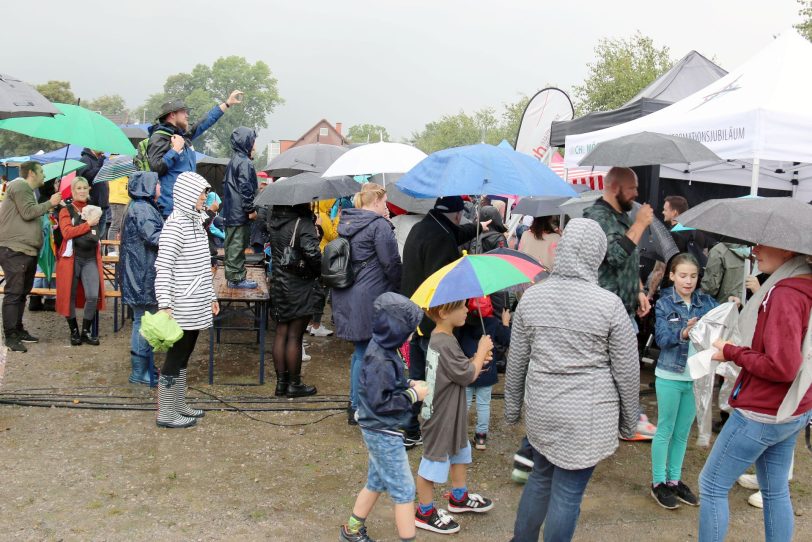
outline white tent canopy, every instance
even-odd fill
[[[812,45],[793,31],[787,31],[737,69],[699,91],[661,110],[636,120],[599,131],[567,136],[565,162],[574,167],[597,143],[626,135],[647,131],[683,136],[700,141],[726,161],[721,163],[665,165],[660,176],[732,184],[759,186],[789,190],[798,185],[798,197],[812,196],[812,102],[809,98],[809,90],[812,86]]]

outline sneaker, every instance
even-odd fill
[[[655,435],[658,428],[654,424],[650,423],[646,415],[641,413],[637,426],[637,433],[642,436],[647,437],[652,440]]]
[[[691,506],[698,506],[699,504],[698,498],[694,495],[690,488],[681,481],[678,481],[677,486],[670,486],[673,491],[676,498],[680,501]]]
[[[746,489],[757,491],[760,489],[756,474],[742,474],[737,480],[738,484]]]
[[[39,339],[31,334],[27,331],[23,329],[16,332],[17,338],[21,341],[27,343],[38,343]]]
[[[520,465],[514,462],[514,467],[511,473],[511,480],[516,483],[521,484],[525,484],[532,470],[522,465]]]
[[[407,433],[404,436],[404,447],[409,450],[415,447],[423,444],[422,433],[418,431],[417,432]]]
[[[651,485],[651,495],[660,506],[667,509],[675,509],[680,507],[673,489],[664,483],[662,483],[655,486]]]
[[[318,326],[320,327],[311,327],[310,332],[309,330],[311,336],[320,337],[327,337],[333,334],[334,332],[323,325]]]
[[[356,410],[354,409],[351,406],[347,408],[347,421],[348,425],[353,426],[357,426],[358,422],[356,416]]]
[[[474,439],[475,449],[480,450],[487,450],[486,442],[487,438],[487,434],[481,433],[476,433]]]
[[[27,348],[18,337],[16,333],[11,333],[5,336],[5,344],[11,351],[25,353],[27,352]]]
[[[458,513],[464,513],[468,512],[483,513],[490,511],[494,507],[492,500],[485,498],[478,494],[472,493],[466,493],[461,500],[454,499],[453,494],[448,493],[448,508],[449,512]]]
[[[441,534],[451,534],[459,532],[460,528],[459,524],[454,521],[453,517],[444,510],[433,507],[429,514],[425,515],[421,514],[419,508],[416,509],[415,518],[415,523],[416,527],[433,532]]]
[[[302,348],[302,362],[309,362],[312,358],[313,357],[306,353],[304,345]]]
[[[366,527],[364,526],[359,529],[358,533],[352,534],[347,531],[347,526],[343,525],[340,530],[339,542],[376,542],[368,536]]]
[[[751,495],[748,499],[748,504],[757,508],[763,509],[763,499],[761,491],[757,491]]]
[[[252,280],[244,279],[244,280],[237,282],[232,281],[228,281],[227,284],[228,288],[235,289],[254,289],[258,287],[257,282]]]

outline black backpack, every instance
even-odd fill
[[[321,263],[322,267],[321,271],[322,281],[325,286],[337,289],[343,289],[351,287],[355,280],[357,273],[367,265],[370,261],[376,257],[374,254],[368,259],[360,263],[358,271],[352,266],[350,238],[338,237],[326,245],[323,251]]]

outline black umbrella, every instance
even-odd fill
[[[643,132],[621,137],[599,143],[578,164],[582,166],[620,166],[629,167],[666,164],[685,164],[709,161],[722,162],[722,159],[698,141],[686,138],[650,132]]]
[[[335,199],[352,195],[360,191],[362,185],[348,177],[341,177],[321,178],[320,173],[309,172],[279,180],[268,186],[256,197],[254,204],[259,207],[270,207],[274,205],[294,205],[326,199]]]
[[[679,224],[721,236],[727,241],[741,242],[749,244],[760,244],[812,256],[812,205],[790,198],[762,198],[746,197],[742,198],[709,200],[688,210],[678,217]]]
[[[230,160],[227,158],[217,158],[207,156],[196,161],[196,172],[207,180],[215,193],[222,194],[223,181],[228,164]]]
[[[273,177],[289,177],[305,172],[324,172],[340,156],[346,152],[346,148],[334,145],[315,143],[290,148],[273,159],[263,170]]]
[[[638,244],[639,250],[641,257],[648,257],[652,259],[662,261],[668,263],[671,258],[679,253],[679,249],[676,244],[672,236],[665,225],[655,217],[650,225],[644,232]],[[634,206],[632,210],[629,214],[632,221],[634,221],[637,213],[642,205],[634,201]]]
[[[534,217],[553,216],[559,215],[564,213],[559,206],[563,203],[569,201],[570,198],[530,197],[522,197],[511,211],[515,214],[520,214]]]
[[[133,126],[120,127],[124,133],[133,145],[135,146],[141,141],[149,136],[148,132],[140,127]]]
[[[4,119],[21,117],[44,116],[52,117],[61,113],[56,107],[36,90],[13,76],[5,74],[0,74],[0,120]]]

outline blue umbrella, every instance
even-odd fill
[[[419,163],[396,183],[402,191],[414,197],[430,198],[455,195],[507,194],[522,196],[546,196],[573,197],[577,195],[572,186],[563,180],[548,167],[532,157],[513,150],[485,144],[445,149],[432,154]]]

